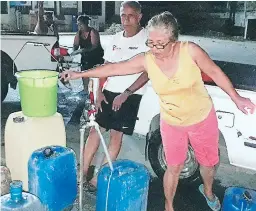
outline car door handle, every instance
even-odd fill
[[[256,150],[256,144],[248,142],[244,142],[244,146],[252,148],[255,148]]]
[[[221,120],[223,119],[223,123],[224,122],[226,127],[231,128],[235,127],[234,126],[235,119],[235,115],[234,113],[225,111],[217,110],[216,113],[218,119]],[[232,121],[231,119],[231,124],[227,125],[226,122],[229,121],[230,123],[230,120],[226,120],[229,118],[231,117]]]
[[[256,137],[252,136],[251,136],[248,138],[254,141],[256,141]]]

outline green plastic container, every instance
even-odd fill
[[[27,116],[32,117],[45,117],[54,115],[57,111],[57,90],[58,72],[46,70],[31,70],[27,71],[22,71],[15,74],[18,80],[21,103],[22,112]]]

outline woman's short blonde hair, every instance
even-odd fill
[[[179,32],[179,28],[178,23],[175,17],[168,11],[166,11],[162,13],[154,16],[150,19],[147,25],[147,28],[149,31],[157,29],[164,31],[169,34],[171,39],[176,40],[178,40]]]

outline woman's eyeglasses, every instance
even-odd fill
[[[156,47],[156,49],[163,49],[173,40],[171,40],[165,44],[154,44],[148,41],[146,41],[145,45],[146,43],[146,47],[147,45],[149,48],[153,48]]]

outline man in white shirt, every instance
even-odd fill
[[[96,116],[96,120],[101,127],[101,131],[110,130],[110,142],[108,151],[112,160],[116,159],[120,150],[122,142],[123,134],[132,135],[136,123],[139,106],[144,90],[142,87],[148,81],[147,74],[141,77],[139,73],[135,75],[123,76],[118,76],[100,79],[100,81],[97,96],[97,102],[98,112]],[[141,5],[136,1],[126,1],[121,4],[120,13],[121,21],[124,31],[118,33],[113,36],[110,42],[105,50],[104,57],[106,63],[113,63],[129,59],[140,53],[146,52],[150,49],[145,44],[147,40],[147,31],[139,25],[142,17],[141,10]],[[89,136],[85,145],[84,154],[84,173],[87,175],[90,164],[100,144],[100,139],[95,129],[91,129]],[[97,177],[93,177],[87,184],[88,190],[92,192],[96,190]],[[134,91],[127,89],[140,77],[137,84],[132,86]],[[102,163],[107,163],[106,158]],[[105,83],[104,89],[102,88]]]

